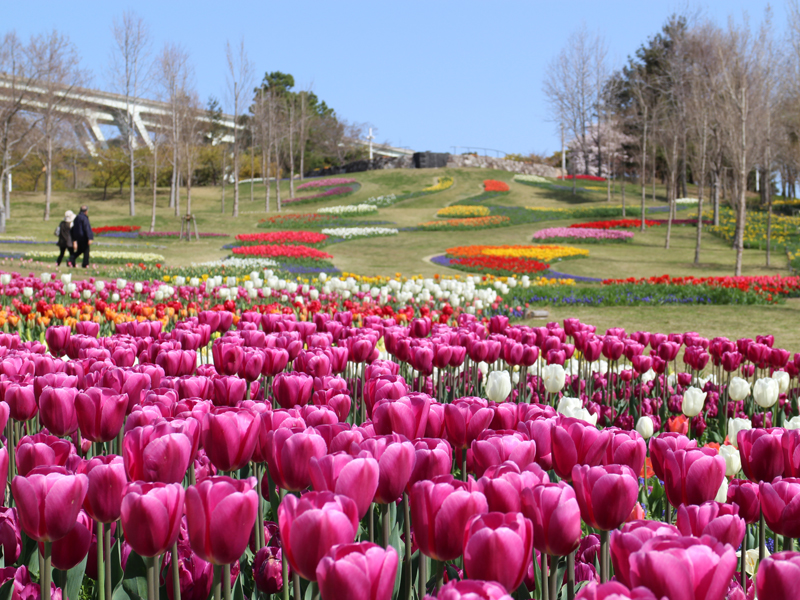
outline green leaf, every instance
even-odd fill
[[[244,592],[242,582],[242,577],[241,573],[237,578],[232,591],[232,596],[233,600],[244,600]]]
[[[17,562],[17,566],[26,566],[31,574],[36,579],[38,579],[39,571],[39,555],[38,544],[23,532],[22,537],[23,545],[21,554],[19,559]]]
[[[11,600],[14,589],[14,579],[12,578],[5,582],[0,588],[0,600]]]
[[[63,586],[63,591],[64,600],[79,600],[85,572],[88,556],[88,554],[81,562],[66,573],[66,580]]]
[[[111,550],[111,554],[110,558],[106,558],[106,560],[111,560],[111,584],[112,596],[114,595],[124,579],[124,572],[121,565],[121,545],[120,541],[116,541]]]
[[[113,594],[112,600],[146,600],[147,596],[147,569],[143,558],[132,551],[129,556],[127,561],[122,584]]]

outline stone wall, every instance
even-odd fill
[[[460,155],[451,155],[447,164],[447,168],[460,168],[469,167],[502,170],[522,174],[535,175],[553,178],[557,177],[561,175],[561,169],[541,164],[527,163],[486,156]]]

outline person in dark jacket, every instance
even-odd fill
[[[80,212],[75,219],[71,232],[74,254],[72,260],[76,267],[78,256],[83,255],[82,266],[84,268],[88,267],[90,256],[90,249],[93,239],[93,233],[88,216],[88,207],[84,205],[80,207]]]
[[[57,244],[60,252],[56,262],[59,267],[65,254],[68,250],[69,254],[67,261],[67,266],[74,266],[73,249],[73,243],[71,233],[71,229],[76,216],[72,210],[66,210],[64,219],[57,228],[56,233],[58,240]]]

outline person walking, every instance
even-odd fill
[[[77,267],[77,260],[78,256],[83,255],[82,264],[82,268],[87,268],[90,260],[90,249],[93,239],[93,233],[88,216],[88,207],[84,205],[80,207],[80,211],[75,220],[72,227],[71,234],[73,244],[74,254],[72,258],[73,265]]]
[[[66,252],[68,251],[69,255],[67,259],[67,266],[74,266],[73,249],[73,243],[71,233],[71,229],[76,216],[72,210],[66,210],[64,219],[56,229],[55,234],[58,238],[57,244],[60,252],[56,262],[59,267]]]

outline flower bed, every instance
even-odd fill
[[[489,215],[490,211],[489,207],[483,206],[457,205],[452,205],[438,210],[436,214],[437,217],[454,217],[458,218],[471,217],[484,217]]]
[[[165,258],[162,254],[135,252],[119,252],[99,250],[92,249],[90,253],[91,262],[99,264],[156,263],[161,263],[165,262]],[[54,261],[58,258],[59,251],[55,250],[51,251],[32,251],[24,253],[24,257],[35,260]]]
[[[488,273],[499,276],[518,275],[531,275],[541,273],[549,269],[549,264],[532,259],[511,257],[493,256],[473,256],[469,257],[454,257],[450,259],[450,266],[457,269],[477,273]]]
[[[281,205],[297,204],[303,202],[313,201],[325,199],[331,199],[337,197],[342,197],[352,193],[358,188],[351,186],[340,186],[327,189],[319,193],[307,196],[297,196],[293,198],[282,198]]]
[[[434,193],[439,191],[443,191],[450,188],[454,183],[454,179],[451,177],[445,177],[447,176],[438,178],[437,184],[424,188],[422,191],[426,193]]]
[[[365,204],[374,206],[374,207],[377,212],[377,207],[385,207],[390,206],[397,201],[398,196],[394,194],[388,194],[375,197],[371,197],[365,201]]]
[[[140,231],[138,233],[138,237],[145,238],[180,238],[180,232],[168,232],[164,231],[146,232]],[[200,232],[199,234],[200,238],[224,238],[229,237],[229,234],[223,233]],[[195,233],[191,233],[191,237],[194,238]]]
[[[340,238],[347,240],[356,238],[386,236],[398,234],[398,229],[394,228],[372,227],[342,227],[340,228],[328,228],[320,230],[322,233],[333,238]]]
[[[298,259],[315,261],[330,260],[334,257],[325,252],[307,246],[297,245],[283,245],[264,244],[263,245],[233,247],[232,252],[237,255],[243,256],[275,258],[284,259]]]
[[[595,229],[604,230],[624,228],[628,228],[641,227],[641,219],[617,219],[615,220],[609,220],[571,224],[568,228],[585,229]],[[658,220],[651,220],[645,219],[645,226],[650,227],[666,223],[666,221]]]
[[[774,214],[772,220],[771,242],[773,248],[792,248],[800,246],[800,217]],[[764,250],[766,246],[768,213],[749,210],[747,214],[744,235],[744,248]],[[732,243],[736,228],[736,215],[730,208],[722,208],[719,213],[720,225],[708,227],[708,231],[714,235]],[[703,218],[709,218],[713,216],[713,211],[704,211]]]
[[[577,175],[573,175],[559,176],[558,179],[563,180],[578,180],[598,182],[605,182],[606,178],[598,176],[582,174]]]
[[[603,285],[656,286],[671,286],[704,287],[731,289],[753,293],[763,297],[770,301],[776,300],[781,297],[800,297],[800,277],[796,276],[785,277],[779,276],[746,276],[714,277],[671,277],[667,274],[659,277],[615,279],[607,279],[603,281]]]
[[[308,181],[295,187],[296,190],[300,191],[308,189],[314,189],[332,187],[344,186],[358,182],[352,178],[327,178],[325,179],[320,179]]]
[[[497,180],[490,180],[484,180],[483,184],[485,192],[508,192],[510,189],[507,183]]]
[[[425,222],[418,225],[418,228],[422,230],[438,231],[455,230],[464,230],[479,229],[501,227],[510,225],[510,218],[505,216],[489,216],[483,217],[452,219]]]
[[[357,216],[369,214],[373,214],[378,212],[378,207],[371,202],[354,205],[341,205],[321,208],[316,212],[319,214],[325,214],[349,216]]]
[[[366,203],[382,207],[387,207],[402,201],[423,196],[445,190],[452,186],[455,181],[449,177],[440,177],[437,184],[424,188],[423,190],[399,195],[391,194],[369,198]]]
[[[548,228],[537,231],[533,236],[532,240],[569,241],[580,241],[588,243],[627,242],[631,241],[634,235],[631,231],[601,230],[590,228],[562,227],[560,228]]]
[[[127,225],[121,226],[102,226],[93,228],[93,232],[97,235],[102,235],[102,234],[115,232],[124,233],[137,232],[141,230],[141,226]]]
[[[317,212],[313,213],[293,213],[277,215],[259,220],[259,227],[271,227],[276,226],[280,227],[295,226],[322,225],[340,220],[341,216],[333,214],[324,214]]]
[[[533,246],[497,246],[473,245],[448,248],[445,255],[450,259],[451,266],[462,270],[499,275],[525,274],[540,273],[550,268],[548,262],[570,258],[574,258],[589,255],[587,250],[566,246],[545,245]]]
[[[275,232],[240,234],[235,237],[237,241],[258,243],[287,244],[320,245],[328,239],[328,235],[322,233],[307,231],[275,231]]]
[[[547,184],[551,182],[543,176],[533,175],[518,174],[514,176],[514,181],[519,183],[534,184]]]

